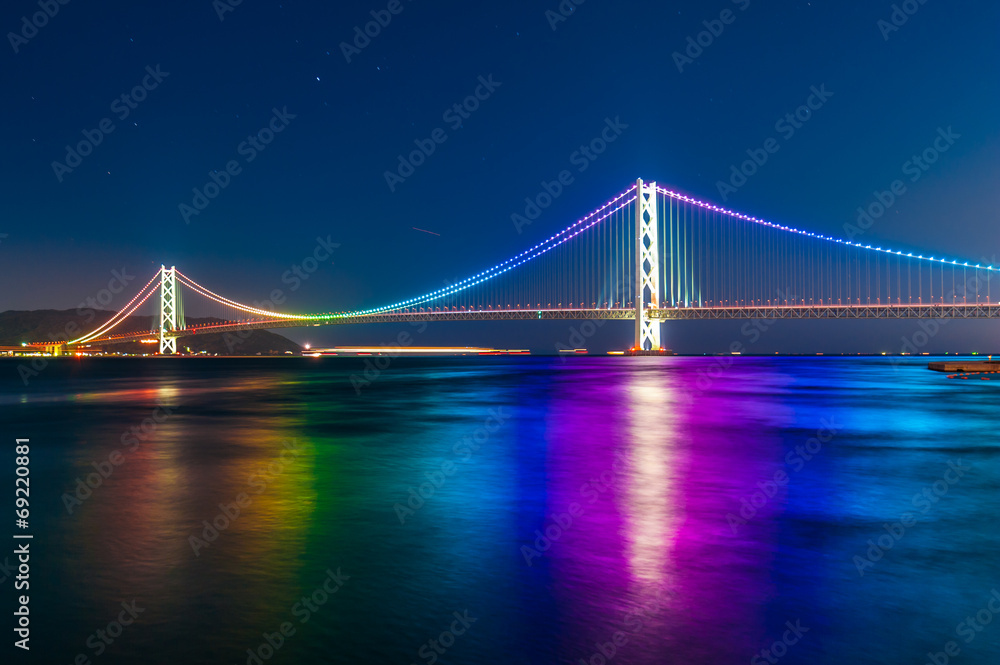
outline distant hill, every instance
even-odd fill
[[[58,310],[8,311],[0,313],[0,346],[16,346],[24,342],[32,342],[73,339],[93,330],[112,317],[115,312],[86,310]],[[187,346],[193,354],[205,351],[210,354],[227,355],[286,355],[285,351],[300,354],[302,349],[299,345],[283,336],[264,330],[244,331],[242,339],[237,333],[215,333],[194,335],[178,339],[178,351]],[[115,328],[115,332],[148,331],[153,327],[153,316],[132,316]],[[153,346],[136,342],[110,345],[106,349],[111,352],[138,353],[150,353]],[[200,325],[220,321],[212,318],[186,318],[189,325]]]

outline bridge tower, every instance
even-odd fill
[[[176,285],[176,268],[172,266],[169,270],[161,264],[160,313],[160,328],[159,332],[160,346],[160,353],[164,355],[172,355],[177,353],[177,343],[175,337],[168,337],[166,333],[177,329],[183,320],[183,315],[179,292]]]
[[[636,311],[635,342],[634,349],[660,351],[660,322],[647,317],[647,306],[659,308],[658,261],[659,254],[657,233],[658,223],[656,188],[655,182],[644,185],[642,179],[637,179],[636,218],[637,245],[636,254],[636,288],[635,301]]]

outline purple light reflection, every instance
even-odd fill
[[[560,384],[547,424],[549,479],[545,528],[549,528],[576,503],[580,510],[569,528],[562,529],[546,554],[555,598],[566,625],[580,627],[564,634],[562,651],[571,662],[589,658],[618,639],[620,656],[629,662],[654,664],[682,654],[687,662],[729,662],[752,657],[767,634],[761,607],[774,594],[768,571],[778,545],[765,509],[751,529],[734,536],[725,518],[762,476],[761,452],[780,455],[780,443],[765,427],[753,428],[754,421],[783,420],[783,414],[733,387],[760,384],[760,375],[750,382],[740,380],[738,366],[731,369],[732,376],[703,392],[697,385],[702,359],[676,359],[666,372],[660,360],[650,359],[648,368],[631,367],[627,372],[598,366],[588,381]],[[768,510],[781,510],[777,499]]]

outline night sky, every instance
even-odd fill
[[[997,263],[1000,159],[1000,6],[989,2],[910,0],[894,19],[892,2],[849,1],[582,2],[578,7],[550,2],[249,2],[68,2],[38,30],[22,23],[40,10],[37,1],[9,0],[0,11],[3,143],[0,209],[0,309],[72,308],[101,289],[122,268],[136,275],[135,291],[165,262],[234,300],[250,303],[281,287],[288,297],[285,311],[310,312],[377,306],[431,290],[490,266],[561,229],[641,177],[722,203],[718,182],[772,136],[782,145],[745,185],[725,195],[727,207],[837,237],[895,178],[906,178],[908,190],[866,233],[871,242]],[[782,323],[758,350],[889,351],[917,322]],[[567,323],[506,325],[437,323],[422,343],[461,343],[550,349],[567,335]],[[725,350],[741,324],[668,325],[666,343],[684,351]],[[572,169],[576,181],[521,235],[510,218],[563,169]],[[956,324],[928,350],[984,350],[996,337],[995,322]],[[317,344],[368,343],[396,336],[386,327],[286,332],[292,338]],[[403,182],[388,184],[384,173],[439,127],[448,138]],[[293,292],[281,274],[313,253],[318,237],[340,244],[333,257]],[[960,137],[915,183],[903,174],[904,164],[947,130]],[[232,162],[239,171],[200,214],[184,216],[179,208]],[[628,126],[582,173],[573,153],[599,135],[608,119]],[[823,86],[833,95],[790,136],[775,124]],[[343,52],[374,12],[391,20],[364,48]],[[623,348],[632,342],[629,324],[604,328],[593,345]],[[84,140],[84,131],[101,141],[69,171],[66,148]],[[462,119],[446,112],[482,85],[480,108]],[[680,58],[700,32],[722,27],[709,45]]]

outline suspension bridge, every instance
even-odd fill
[[[162,267],[127,305],[96,329],[76,339],[33,343],[56,356],[82,347],[144,340],[158,342],[161,355],[176,354],[179,337],[257,329],[415,321],[569,320],[635,320],[633,352],[655,352],[661,349],[661,323],[676,320],[739,319],[1000,318],[1000,304],[992,299],[991,282],[999,267],[855,242],[765,221],[640,180],[565,229],[495,266],[443,288],[373,309],[307,314],[282,313],[238,303],[208,289],[174,267]],[[211,323],[186,326],[183,303],[197,297],[216,312]],[[129,330],[129,319],[154,306],[152,330]]]

